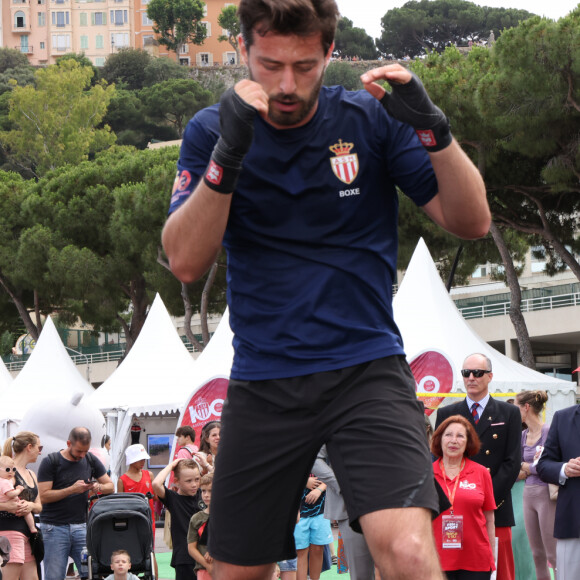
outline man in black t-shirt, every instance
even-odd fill
[[[91,432],[85,427],[76,427],[70,432],[66,448],[43,459],[39,467],[38,478],[39,493],[43,508],[40,518],[40,526],[43,532],[45,548],[44,567],[44,580],[61,580],[65,577],[68,557],[72,557],[78,570],[81,570],[80,554],[86,543],[86,528],[88,496],[96,493],[107,494],[113,493],[114,486],[100,460],[93,456],[87,457],[91,442]]]

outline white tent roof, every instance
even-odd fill
[[[162,413],[178,411],[193,387],[192,378],[196,364],[180,338],[161,298],[157,295],[150,309],[144,325],[135,343],[124,360],[108,379],[95,391],[91,398],[92,402],[103,411],[117,409],[127,409],[136,415]]]
[[[11,384],[13,380],[12,376],[6,367],[4,362],[0,357],[0,393],[4,392],[5,389]]]
[[[463,318],[446,290],[424,241],[421,239],[418,244],[393,302],[394,316],[403,338],[405,350],[409,361],[425,350],[438,350],[444,352],[450,360],[454,369],[454,391],[464,391],[463,381],[459,372],[466,356],[476,352],[483,353],[491,359],[494,373],[493,380],[490,384],[491,392],[518,392],[522,390],[547,389],[552,395],[559,393],[564,396],[558,407],[574,404],[575,383],[553,378],[530,369],[498,352],[481,339]]]
[[[96,391],[90,401],[96,401],[101,410],[114,412],[108,414],[108,433],[112,436],[111,467],[114,475],[119,474],[124,462],[124,450],[128,444],[129,431],[133,415],[152,414],[181,410],[195,392],[212,378],[229,376],[233,358],[232,332],[229,326],[229,318],[227,308],[218,327],[207,346],[195,362],[178,336],[160,297],[157,295],[140,335],[127,357],[116,371]]]
[[[82,376],[68,354],[63,344],[51,318],[47,317],[43,329],[30,357],[18,375],[11,383],[8,390],[1,395],[0,402],[0,419],[16,421],[20,421],[32,404],[42,400],[52,401],[61,400],[69,401],[76,392],[88,395],[93,393],[94,389]]]
[[[234,356],[233,343],[233,333],[229,324],[229,310],[226,308],[217,328],[207,346],[200,355],[196,361],[195,368],[191,378],[191,388],[188,399],[202,386],[211,379],[218,377],[222,377],[229,378]]]

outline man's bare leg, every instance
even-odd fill
[[[214,560],[212,576],[212,580],[271,580],[275,567],[275,563],[257,566],[240,566]]]
[[[428,509],[421,508],[399,508],[376,511],[360,517],[360,523],[368,546],[383,579],[396,580],[445,580],[441,570],[438,557],[434,544],[431,525],[431,515]]]

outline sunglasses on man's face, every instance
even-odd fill
[[[9,473],[12,471],[12,472],[16,472],[17,470],[17,468],[15,467],[6,467],[5,470],[8,474]]]
[[[476,378],[481,378],[484,374],[492,372],[488,370],[476,369],[462,369],[461,371],[461,375],[465,378],[469,378],[470,374],[472,374]]]

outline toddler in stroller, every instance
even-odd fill
[[[155,580],[155,575],[153,569],[153,533],[151,523],[151,514],[148,498],[140,493],[125,493],[109,495],[101,497],[90,510],[87,525],[88,573],[88,578],[102,578],[110,574],[112,553],[122,547],[129,553],[131,570],[134,573],[143,573],[144,580]]]

